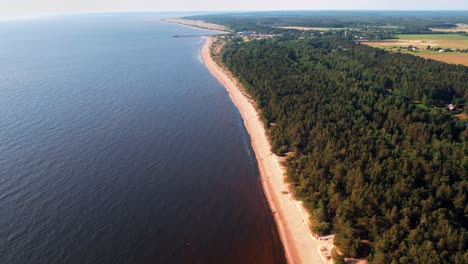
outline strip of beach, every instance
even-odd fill
[[[318,251],[321,241],[313,237],[308,227],[308,214],[303,207],[301,202],[296,200],[293,196],[285,178],[285,169],[281,164],[280,158],[271,152],[271,146],[266,131],[258,113],[252,100],[246,95],[241,86],[231,73],[215,62],[211,55],[211,47],[214,37],[205,37],[206,41],[202,49],[201,57],[209,71],[220,81],[227,90],[232,101],[239,110],[244,121],[245,126],[250,136],[252,146],[256,156],[264,192],[274,217],[283,245],[288,263],[325,263]]]
[[[213,31],[215,31],[218,33],[224,34],[229,33],[225,27],[221,25],[214,24],[205,22],[200,20],[190,20],[178,18],[167,18],[162,20],[162,21],[172,23],[174,23],[182,25],[199,29],[205,29]]]
[[[328,256],[332,247],[332,238],[315,238],[309,228],[309,215],[301,201],[295,199],[286,178],[286,170],[282,163],[284,159],[272,153],[267,133],[254,102],[245,91],[242,86],[232,74],[215,60],[212,55],[213,50],[220,51],[222,46],[212,47],[217,36],[206,36],[201,52],[201,57],[207,68],[227,90],[231,99],[240,112],[251,141],[252,146],[257,160],[263,189],[276,223],[288,263],[333,263]],[[202,28],[226,31],[226,29],[213,24],[209,26],[206,22]],[[179,19],[176,23],[185,25],[185,21]],[[193,26],[193,22],[187,22],[189,26]]]

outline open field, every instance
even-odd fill
[[[402,34],[398,35],[398,39],[395,39],[380,41],[365,42],[365,44],[376,47],[384,48],[395,47],[406,47],[410,46],[416,47],[419,49],[425,49],[429,44],[432,48],[437,47],[444,49],[450,48],[451,49],[468,49],[468,36],[459,35],[453,34]]]
[[[430,29],[434,32],[467,32],[468,34],[468,24],[462,24],[460,23],[459,25],[458,23],[456,28],[448,28],[450,29],[444,28],[432,28]]]
[[[429,54],[425,54],[421,55],[415,54],[424,58],[436,60],[452,64],[461,64],[467,66],[468,66],[468,54],[466,53],[461,54],[463,53],[457,54],[459,53],[455,53],[449,54],[451,53],[448,53],[444,54],[433,54],[435,55]]]
[[[448,63],[468,65],[468,53],[446,52],[442,53],[437,51],[427,50],[427,46],[431,46],[433,48],[447,49],[449,48],[453,50],[460,49],[468,49],[468,37],[454,34],[404,34],[398,35],[398,39],[379,41],[375,41],[361,42],[370,46],[384,49],[389,51],[407,53],[414,55],[445,62]],[[410,46],[417,47],[417,51],[411,51],[406,48]]]
[[[425,48],[429,45],[432,47],[439,47],[443,49],[448,49],[446,48],[455,49],[468,49],[468,36],[459,35],[453,34],[405,34],[403,35],[398,35],[399,40],[395,40],[402,46],[406,46],[410,45],[415,46],[419,48]]]
[[[398,39],[405,40],[468,40],[468,36],[466,36],[455,34],[401,34],[397,35]]]

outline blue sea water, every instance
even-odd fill
[[[260,185],[257,166],[241,117],[223,88],[203,65],[199,55],[203,40],[199,38],[171,38],[175,34],[184,35],[212,34],[206,31],[161,22],[159,14],[96,14],[88,15],[60,16],[30,20],[0,22],[0,263],[282,263],[284,256],[274,221]]]

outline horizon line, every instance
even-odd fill
[[[56,12],[18,15],[8,16],[4,17],[0,16],[0,21],[17,20],[25,20],[37,18],[42,18],[55,16],[78,15],[107,14],[120,14],[141,13],[152,14],[187,13],[210,13],[212,14],[217,13],[221,14],[234,13],[253,13],[276,12],[328,12],[332,11],[339,12],[468,12],[468,9],[464,10],[459,10],[447,9],[443,10],[437,9],[296,9],[282,10],[270,9],[272,10],[264,9],[255,9],[251,10],[161,10],[130,10],[96,11],[70,12]]]

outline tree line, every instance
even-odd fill
[[[272,151],[279,155],[287,155],[288,176],[296,195],[302,199],[311,212],[311,229],[318,234],[335,233],[335,245],[346,257],[366,257],[372,263],[468,263],[467,240],[467,220],[468,208],[466,202],[468,155],[466,140],[468,133],[463,122],[450,116],[445,109],[435,106],[468,99],[468,67],[445,64],[405,54],[393,53],[355,43],[335,35],[302,39],[290,37],[244,42],[237,39],[231,40],[222,50],[221,60],[240,81],[258,104],[272,143]],[[421,101],[429,107],[423,109],[416,106],[413,101]]]
[[[187,16],[188,19],[203,20],[212,23],[225,25],[236,31],[254,30],[263,32],[273,30],[277,27],[286,26],[318,27],[335,28],[354,28],[352,29],[380,28],[380,31],[386,31],[390,30],[396,34],[403,33],[411,34],[420,33],[432,33],[431,28],[455,28],[457,23],[463,23],[468,24],[468,15],[462,11],[353,11],[289,11],[285,12],[277,11],[271,11],[267,12],[255,12],[200,15]]]

